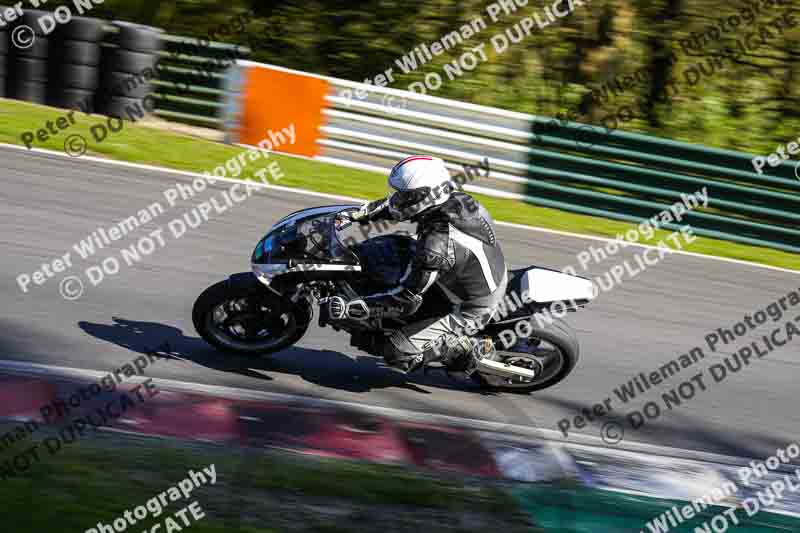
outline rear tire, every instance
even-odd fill
[[[205,341],[223,351],[250,356],[256,356],[280,351],[298,341],[305,333],[311,321],[310,309],[295,305],[291,307],[279,297],[268,293],[261,287],[222,281],[209,287],[199,296],[194,305],[192,316],[195,329]],[[236,329],[245,329],[245,338],[235,333]],[[258,330],[255,336],[249,335],[251,326]],[[218,320],[220,316],[227,317],[222,325]],[[269,332],[265,335],[261,335],[264,330]]]
[[[542,339],[557,349],[560,360],[560,367],[543,381],[539,382],[534,381],[530,386],[519,384],[512,386],[500,385],[491,377],[487,378],[477,373],[473,374],[482,387],[489,390],[524,393],[542,390],[550,387],[562,381],[570,374],[577,364],[579,359],[579,344],[574,330],[565,322],[559,319],[554,319],[552,324],[546,324],[540,328],[537,324],[533,324],[532,332],[528,339]],[[513,352],[498,350],[497,353],[499,358],[514,357]]]

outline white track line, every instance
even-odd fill
[[[177,170],[157,166],[126,162],[89,156],[83,156],[79,158],[72,157],[63,152],[37,148],[28,149],[22,146],[0,143],[0,147],[20,151],[66,158],[72,160],[78,159],[97,163],[156,172],[160,172],[192,178],[205,177],[201,174],[193,172]],[[602,242],[616,242],[629,247],[638,247],[644,249],[657,249],[657,246],[629,242],[610,238],[594,236],[506,222],[497,221],[498,225],[516,229]],[[252,181],[250,183],[260,188],[290,193],[343,201],[362,203],[366,199],[318,192],[304,189],[278,186]],[[675,254],[735,264],[793,274],[800,275],[800,271],[767,265],[741,260],[678,250],[672,250]],[[241,183],[242,180],[230,178],[214,178],[215,181],[234,183]],[[284,154],[280,156],[294,157],[290,154]],[[309,159],[304,157],[300,159]]]
[[[367,404],[319,398],[308,396],[268,392],[260,390],[212,385],[158,378],[152,378],[155,383],[173,392],[204,393],[216,397],[240,400],[277,402],[283,404],[302,404],[310,406],[329,406],[371,412],[391,419],[450,425],[519,438],[523,437],[544,440],[557,445],[590,447],[596,449],[602,448],[616,452],[636,453],[729,466],[746,466],[749,461],[761,459],[730,456],[699,451],[658,446],[624,439],[624,446],[610,446],[594,435],[576,434],[568,440],[563,439],[558,431],[518,425],[439,414],[376,406]],[[0,371],[24,375],[47,376],[56,379],[77,379],[100,380],[110,372],[0,359]],[[127,379],[128,383],[140,383],[150,378],[138,376]]]

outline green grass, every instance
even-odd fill
[[[271,533],[282,529],[269,521],[269,513],[276,508],[271,498],[302,502],[351,502],[364,506],[389,505],[396,509],[437,509],[446,513],[481,512],[493,517],[514,516],[525,524],[522,512],[513,498],[490,482],[474,482],[432,476],[405,468],[325,459],[252,449],[206,445],[187,445],[176,441],[120,435],[102,435],[75,441],[51,457],[40,445],[42,461],[33,464],[24,476],[0,481],[0,489],[5,531],[82,532],[101,521],[107,524],[127,510],[143,504],[187,476],[190,469],[197,471],[214,463],[217,474],[217,484],[197,488],[190,497],[169,504],[159,518],[146,518],[147,525],[162,521],[193,501],[198,501],[208,517],[192,524],[192,531],[207,533],[242,531],[249,533]],[[350,530],[309,522],[301,531],[321,531],[345,533]],[[0,462],[36,443],[31,441],[0,453]],[[144,525],[132,529],[144,531]],[[36,440],[46,436],[44,431]]]
[[[102,143],[91,142],[88,154],[92,155],[195,172],[209,171],[242,152],[241,148],[162,131],[148,126],[126,122],[122,132],[112,134]],[[385,180],[376,173],[344,168],[319,162],[274,154],[270,159],[278,161],[285,175],[278,183],[283,186],[301,188],[322,192],[362,198],[376,198],[387,194]],[[614,237],[635,226],[629,223],[598,217],[576,214],[533,205],[525,202],[475,195],[490,211],[497,220],[601,237]],[[701,237],[683,249],[692,252],[761,263],[800,271],[800,255],[776,250]],[[1,100],[0,119],[0,142],[23,144],[20,136],[22,132],[42,128],[48,120],[53,121],[64,114],[63,110],[8,100]],[[76,124],[45,142],[35,143],[34,147],[61,150],[68,135],[77,133],[90,140],[89,128],[94,124],[105,122],[105,117],[75,113]],[[256,179],[253,174],[268,164],[262,159],[247,165],[239,177],[246,179]],[[668,236],[670,231],[659,231],[648,243],[654,244]],[[560,268],[567,265],[551,265]]]

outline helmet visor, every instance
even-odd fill
[[[398,211],[404,211],[424,202],[430,196],[431,192],[430,187],[423,187],[417,189],[405,191],[395,191],[391,196],[389,200],[391,208],[392,208]]]

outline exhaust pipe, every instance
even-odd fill
[[[485,358],[476,360],[476,370],[483,373],[490,374],[504,378],[519,377],[533,379],[537,376],[534,371]]]

